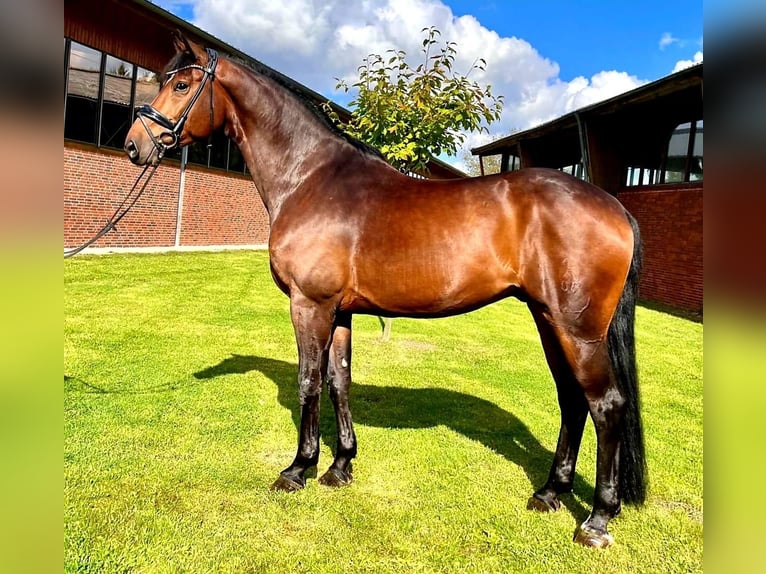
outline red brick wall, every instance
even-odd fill
[[[180,245],[210,246],[263,244],[268,242],[268,219],[254,185],[249,178],[191,166],[186,171]],[[113,213],[142,170],[130,163],[122,152],[96,149],[92,147],[67,142],[64,147],[64,247],[73,247],[92,237]],[[154,176],[143,195],[132,209],[117,226],[118,232],[112,231],[95,243],[93,247],[142,247],[174,245],[178,206],[180,171],[178,162],[165,161]]]
[[[676,186],[643,187],[623,189],[617,197],[638,220],[644,243],[644,267],[640,287],[640,298],[664,303],[682,309],[699,313],[703,312],[703,192],[701,184],[684,184]]]
[[[180,241],[182,245],[214,245],[265,244],[268,240],[268,219],[262,202],[250,177],[246,176],[223,175],[214,171],[191,166],[186,169],[183,214]]]

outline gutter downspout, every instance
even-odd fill
[[[174,245],[176,247],[180,246],[180,241],[182,218],[185,183],[185,174],[188,157],[188,147],[183,147],[181,151],[180,173],[179,180],[179,191],[177,209],[177,215]]]
[[[587,130],[579,112],[574,113],[578,126],[579,139],[581,154],[581,159],[583,166],[583,180],[590,182],[592,181],[590,166],[590,160],[588,151],[587,136]]]

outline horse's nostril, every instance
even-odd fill
[[[125,145],[124,148],[130,159],[135,159],[138,155],[138,150],[133,140],[128,140]]]

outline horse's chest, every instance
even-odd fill
[[[281,241],[274,242],[270,247],[271,270],[275,281],[282,290],[291,295],[298,292],[311,299],[331,299],[339,294],[347,287],[349,276],[347,248],[341,243],[319,233],[309,235],[303,234],[294,235]]]

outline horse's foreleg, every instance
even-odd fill
[[[278,490],[293,491],[305,487],[305,471],[317,465],[319,454],[319,404],[322,387],[322,380],[327,364],[327,352],[331,335],[333,314],[331,310],[299,296],[291,297],[291,315],[295,331],[299,355],[299,372],[298,376],[301,417],[297,452],[293,463],[281,473],[271,488]]]
[[[353,428],[349,406],[348,395],[351,382],[351,315],[345,314],[339,314],[334,328],[328,361],[328,378],[327,383],[330,397],[335,409],[337,432],[337,443],[335,457],[331,465],[327,471],[319,480],[321,484],[335,487],[347,485],[352,481],[351,460],[356,455],[357,447],[356,437]]]

